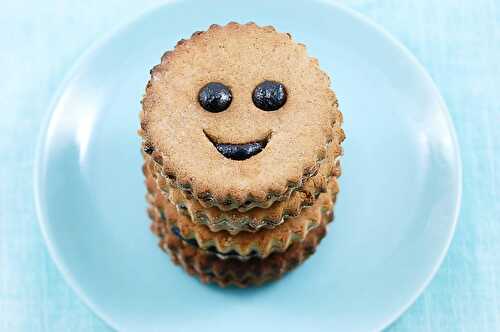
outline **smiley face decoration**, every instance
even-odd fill
[[[330,88],[330,79],[319,67],[317,60],[308,56],[304,45],[294,42],[289,34],[280,33],[271,27],[260,27],[252,23],[243,25],[231,23],[225,26],[212,25],[207,31],[194,33],[189,40],[181,40],[173,50],[164,54],[159,65],[153,67],[142,103],[140,134],[143,140],[144,170],[148,189],[149,213],[153,221],[152,230],[161,237],[161,247],[169,252],[173,260],[204,281],[212,281],[224,286],[228,284],[247,286],[276,278],[299,263],[313,251],[326,230],[338,189],[337,179],[340,174],[341,144],[345,136],[341,128],[342,118],[335,93]],[[185,260],[188,251],[194,251],[196,259]],[[269,264],[280,265],[279,269],[268,269]]]

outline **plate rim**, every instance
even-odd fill
[[[182,0],[167,0],[161,3],[149,7],[131,18],[126,19],[120,22],[113,28],[94,40],[76,59],[60,81],[49,103],[40,126],[36,144],[33,168],[33,192],[36,216],[44,242],[47,247],[50,257],[61,274],[63,279],[76,294],[79,299],[106,325],[114,330],[119,330],[113,319],[103,312],[99,310],[74,278],[63,262],[54,246],[47,228],[48,223],[44,216],[44,207],[42,206],[41,179],[49,127],[54,114],[68,84],[75,78],[78,71],[94,52],[110,41],[113,37],[154,12]],[[463,187],[463,165],[456,132],[452,119],[443,97],[438,87],[426,69],[408,48],[381,25],[365,15],[335,0],[315,0],[315,2],[325,4],[351,17],[360,23],[374,30],[390,43],[400,54],[408,59],[410,63],[435,94],[440,107],[438,111],[443,115],[451,140],[453,153],[456,158],[455,164],[457,189],[455,200],[455,207],[450,216],[452,220],[444,246],[437,259],[431,271],[409,299],[393,315],[389,315],[376,330],[381,331],[386,329],[398,320],[417,300],[435,277],[448,252],[456,230],[462,203]]]

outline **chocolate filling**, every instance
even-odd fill
[[[220,154],[229,159],[236,160],[245,160],[261,152],[266,146],[269,140],[271,135],[269,134],[263,139],[253,142],[243,143],[241,144],[223,143],[218,142],[215,138],[208,134],[204,131],[205,135],[208,139],[214,146]]]
[[[251,258],[259,256],[257,251],[253,250],[247,255],[241,255],[234,250],[232,250],[226,253],[219,252],[215,246],[211,246],[206,249],[201,249],[195,239],[188,239],[182,236],[180,232],[179,228],[175,226],[171,228],[171,232],[180,239],[187,244],[209,253],[213,254],[217,256],[222,259],[227,259],[232,258],[242,260],[247,260]]]

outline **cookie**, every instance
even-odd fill
[[[212,25],[207,31],[196,33],[188,40],[181,40],[173,51],[165,53],[160,64],[153,68],[142,103],[140,135],[143,139],[143,150],[152,157],[172,184],[196,200],[204,207],[216,207],[225,211],[242,208],[270,207],[274,202],[288,200],[292,193],[302,188],[307,180],[317,174],[324,159],[329,145],[334,145],[337,158],[342,152],[340,145],[345,136],[341,128],[342,118],[335,93],[329,87],[330,79],[319,67],[317,60],[308,56],[304,45],[294,42],[288,34],[276,32],[273,27],[260,27],[252,23],[243,25],[231,23],[225,26]]]
[[[280,278],[286,273],[302,263],[315,252],[316,248],[326,233],[326,225],[322,225],[309,232],[304,241],[294,243],[285,253],[274,253],[264,259],[253,258],[245,262],[235,259],[221,259],[209,252],[200,249],[184,241],[169,230],[165,223],[156,221],[151,225],[152,231],[160,237],[160,247],[169,254],[175,264],[179,265],[191,275],[197,276],[203,283],[215,283],[222,287],[232,285],[240,287],[256,286],[266,282]]]
[[[336,178],[340,175],[340,167],[338,157],[335,162],[335,150],[329,147],[327,157],[321,165],[319,172],[313,177],[307,180],[301,188],[292,193],[288,200],[274,203],[269,208],[256,208],[241,212],[237,210],[223,211],[215,207],[205,208],[195,199],[186,195],[183,191],[173,186],[157,172],[159,167],[150,158],[146,157],[144,172],[146,176],[150,175],[156,179],[157,183],[171,203],[175,204],[178,210],[188,214],[193,222],[206,225],[210,230],[215,232],[225,230],[234,235],[241,231],[255,232],[262,228],[273,228],[279,225],[286,219],[299,215],[302,209],[312,206],[320,194],[326,192],[329,183],[335,193],[339,190]]]
[[[265,229],[255,233],[243,232],[233,235],[225,231],[211,232],[206,226],[193,223],[189,217],[181,214],[177,211],[174,205],[167,200],[151,178],[146,178],[147,185],[149,192],[148,199],[150,206],[148,211],[152,219],[164,221],[170,230],[182,239],[204,250],[215,253],[222,259],[233,257],[242,260],[247,260],[253,257],[264,258],[275,252],[282,252],[288,249],[293,243],[304,240],[309,232],[320,225],[327,219],[323,216],[331,213],[336,194],[331,185],[327,192],[320,195],[313,206],[304,210],[301,215],[291,218],[284,223],[273,229]]]

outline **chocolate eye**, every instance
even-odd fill
[[[274,81],[268,81],[266,80],[261,83],[254,89],[252,97],[253,102],[255,106],[264,111],[275,111],[282,107],[286,103],[287,97],[287,93],[284,85],[278,82]]]
[[[207,111],[214,113],[222,112],[228,108],[232,100],[232,96],[231,92],[229,88],[223,84],[218,82],[210,82],[201,88],[198,94],[198,100],[201,106]]]

